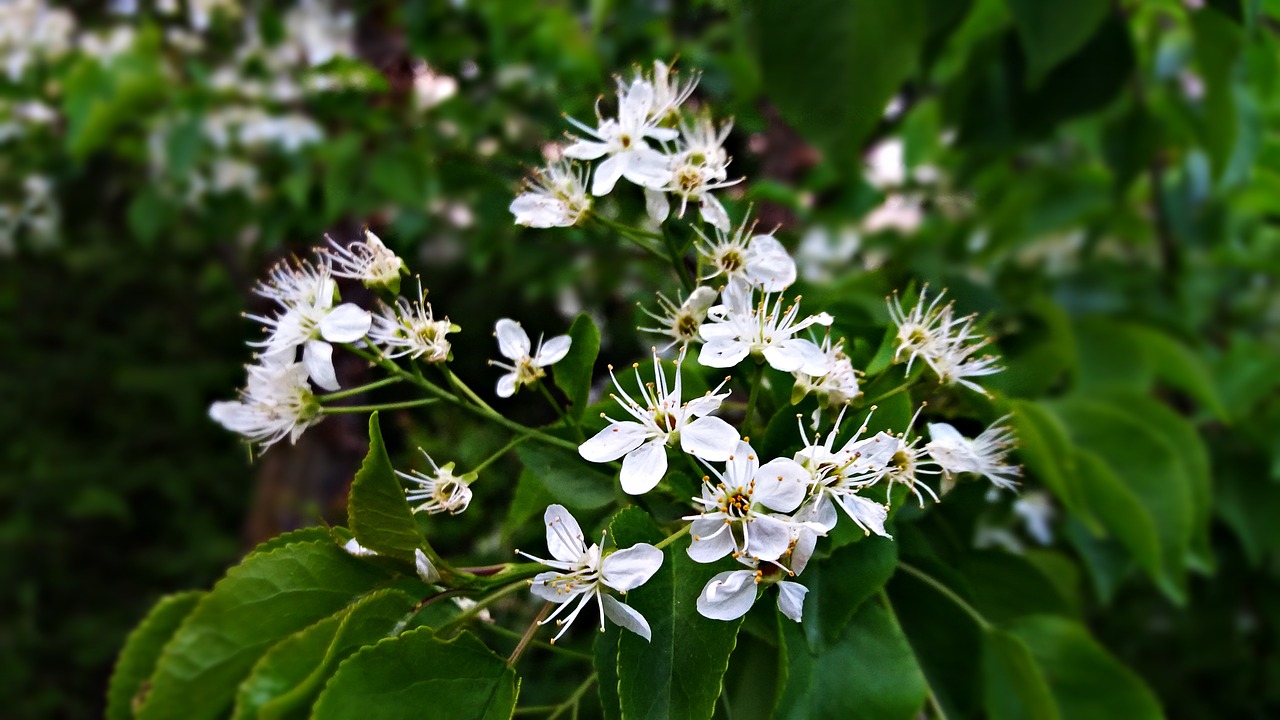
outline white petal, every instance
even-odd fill
[[[553,364],[564,358],[571,348],[571,339],[567,334],[551,338],[542,344],[534,360],[534,364],[540,367],[545,367]]]
[[[579,140],[563,150],[563,156],[570,159],[589,160],[593,160],[603,156],[608,152],[609,145],[605,143],[582,140]]]
[[[928,423],[927,428],[931,442],[963,445],[967,439],[957,430],[951,425],[947,423]]]
[[[731,231],[731,223],[726,211],[722,204],[710,192],[703,195],[700,207],[702,219],[717,228],[727,233]]]
[[[796,540],[789,559],[789,567],[797,576],[803,572],[812,556],[817,544],[818,533],[809,527],[800,527],[799,536]]]
[[[687,550],[689,557],[698,563],[712,563],[730,554],[736,550],[730,528],[724,528],[724,521],[708,518],[699,518],[693,522],[691,530],[693,541]],[[714,534],[719,531],[718,535]]]
[[[622,175],[627,163],[625,154],[609,157],[597,166],[592,185],[592,194],[598,196],[607,195],[614,187],[617,181]]]
[[[717,395],[708,394],[701,397],[690,400],[685,406],[685,417],[699,417],[707,415],[714,412],[719,409],[724,399],[729,396],[727,392]]]
[[[746,487],[754,477],[760,465],[758,458],[753,448],[745,441],[740,441],[730,456],[724,472],[725,485]]]
[[[750,349],[749,343],[730,339],[708,339],[705,330],[715,325],[703,324],[699,331],[707,341],[702,347],[699,353],[698,361],[701,365],[718,368],[730,368],[735,366],[748,356]]]
[[[798,583],[782,581],[777,586],[779,591],[778,606],[784,615],[796,622],[801,622],[804,599],[808,592],[808,588]]]
[[[496,393],[499,397],[508,398],[515,394],[517,373],[512,372],[501,376],[497,382]]]
[[[631,452],[645,442],[648,430],[639,423],[628,421],[615,423],[605,428],[578,447],[579,455],[588,461],[600,463],[613,461]]]
[[[418,575],[423,582],[428,583],[434,583],[440,580],[440,575],[424,552],[420,549],[415,549],[415,567]]]
[[[529,590],[536,596],[544,600],[556,603],[564,603],[574,598],[578,593],[564,591],[548,584],[563,574],[552,572],[542,572],[533,578]]]
[[[320,335],[329,342],[340,342],[345,343],[354,342],[364,337],[369,331],[372,321],[372,315],[367,311],[352,303],[344,303],[331,311],[319,322]]]
[[[647,641],[651,641],[651,632],[650,627],[645,619],[638,611],[608,595],[600,594],[600,600],[604,613],[611,621],[620,626],[635,633]]]
[[[701,417],[687,424],[682,428],[680,436],[681,449],[685,452],[708,461],[725,462],[740,442],[740,436],[737,430],[723,419],[716,417]]]
[[[528,356],[531,348],[530,338],[517,322],[507,318],[502,318],[495,323],[495,334],[498,341],[501,354],[511,360],[519,360]]]
[[[544,512],[548,550],[555,559],[571,563],[578,561],[586,550],[582,530],[574,517],[562,505],[552,504]]]
[[[631,182],[649,190],[658,190],[670,184],[672,174],[668,158],[649,148],[639,148],[628,153],[629,158],[623,171],[623,176]]]
[[[625,549],[617,551],[605,557],[602,563],[602,581],[608,586],[620,592],[627,592],[645,583],[660,567],[663,561],[663,552],[652,545],[641,543]]]
[[[884,537],[893,537],[884,530],[884,524],[887,519],[887,509],[882,505],[869,499],[855,495],[847,495],[842,497],[842,506],[858,526]]]
[[[704,587],[697,600],[697,608],[700,614],[711,619],[726,621],[736,619],[746,614],[755,602],[757,591],[754,573],[748,570],[726,571],[715,575]]]
[[[790,545],[791,537],[791,531],[788,523],[769,516],[759,516],[750,521],[749,534],[749,542],[745,549],[748,554],[760,560],[767,561],[777,560],[786,552]]]
[[[647,216],[657,225],[661,225],[668,218],[670,211],[670,202],[664,192],[647,188],[644,191]]]
[[[666,447],[663,438],[657,438],[642,445],[624,456],[620,476],[620,481],[623,491],[631,495],[641,495],[653,489],[661,480],[667,469]]]
[[[343,545],[343,548],[346,552],[354,557],[365,557],[376,556],[377,553],[360,545],[356,539],[352,538]]]
[[[509,210],[515,217],[515,223],[524,226],[538,228],[561,227],[571,225],[568,206],[563,200],[536,193],[523,193],[515,198],[509,206]]]
[[[312,340],[305,343],[303,353],[303,362],[311,378],[320,388],[331,391],[337,391],[340,386],[337,380],[332,360],[333,348],[329,343],[317,340]]]
[[[718,296],[717,291],[709,287],[701,286],[694,290],[682,305],[682,309],[687,310],[698,317],[704,317],[707,311],[715,302]]]
[[[755,489],[753,500],[775,511],[790,512],[796,509],[804,499],[810,474],[797,462],[788,458],[778,458],[760,467],[754,475]]]

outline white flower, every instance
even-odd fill
[[[343,546],[343,550],[353,557],[374,557],[378,555],[375,551],[367,549],[363,546],[353,537],[346,542]]]
[[[705,116],[692,125],[681,123],[681,139],[677,151],[667,158],[667,169],[661,185],[646,185],[647,208],[651,218],[660,223],[664,221],[667,213],[664,198],[661,206],[655,193],[670,192],[680,199],[679,217],[683,217],[690,201],[698,203],[703,220],[725,233],[730,230],[730,220],[722,204],[710,192],[736,184],[742,179],[727,180],[728,155],[721,146],[732,128],[732,122],[724,122],[719,129]]]
[[[406,499],[411,503],[420,503],[413,507],[413,512],[425,512],[431,515],[446,512],[454,516],[466,510],[472,498],[472,492],[468,485],[476,479],[475,473],[469,473],[459,476],[453,474],[455,463],[451,462],[439,467],[426,452],[418,448],[434,471],[430,475],[417,470],[412,470],[408,473],[395,471],[398,476],[415,484],[418,487],[406,490]]]
[[[701,286],[694,289],[688,298],[677,305],[661,293],[656,294],[661,315],[642,307],[641,310],[659,323],[660,327],[637,327],[641,331],[665,335],[674,339],[663,350],[667,349],[677,344],[684,346],[699,338],[698,329],[707,316],[708,309],[715,303],[718,293],[709,287]]]
[[[700,614],[710,619],[726,621],[737,619],[748,612],[756,600],[757,588],[764,578],[760,570],[739,570],[722,572],[716,575],[705,585],[697,600],[697,608]],[[796,622],[801,622],[803,602],[809,589],[799,583],[780,581],[775,583],[779,591],[778,606],[785,616]]]
[[[801,371],[818,377],[828,371],[827,356],[818,345],[810,340],[793,336],[814,324],[829,326],[833,320],[830,315],[823,313],[798,320],[800,297],[791,304],[783,307],[784,298],[779,295],[770,306],[769,294],[765,295],[758,304],[752,305],[752,294],[749,288],[729,285],[722,294],[726,303],[710,308],[707,322],[702,324],[699,331],[705,342],[697,359],[704,366],[726,368],[735,366],[749,355],[761,357],[777,370],[784,372]]]
[[[680,366],[684,357],[683,349],[676,362],[675,383],[669,387],[662,362],[654,351],[655,383],[646,384],[639,378],[638,363],[633,366],[643,403],[633,399],[620,385],[610,365],[609,371],[618,395],[611,395],[634,420],[619,421],[609,418],[610,424],[579,447],[580,456],[591,462],[609,462],[623,458],[619,482],[626,493],[636,495],[646,493],[659,483],[667,470],[666,447],[678,442],[682,451],[705,460],[725,461],[739,444],[739,433],[723,419],[708,416],[717,410],[728,393],[718,394],[723,384],[702,397],[682,403]]]
[[[364,232],[364,241],[355,242],[345,247],[326,235],[330,248],[324,249],[330,260],[332,276],[362,281],[365,286],[371,288],[384,287],[394,294],[399,293],[400,277],[408,272],[405,263],[374,234],[365,227]]]
[[[753,235],[755,223],[745,221],[731,234],[719,228],[715,228],[716,240],[712,241],[698,230],[703,242],[698,245],[698,250],[711,271],[700,279],[705,280],[722,275],[731,283],[741,283],[761,289],[765,293],[781,292],[796,281],[797,273],[796,264],[784,247],[771,233]]]
[[[350,302],[334,307],[338,289],[327,264],[316,265],[303,261],[294,266],[282,263],[272,269],[269,282],[260,284],[255,290],[258,294],[276,301],[285,311],[276,317],[247,315],[251,319],[262,323],[270,334],[266,341],[253,344],[264,348],[264,356],[292,360],[296,347],[303,346],[303,362],[317,386],[331,391],[339,388],[332,360],[333,349],[329,342],[354,342],[364,337],[371,327],[372,315]]]
[[[287,43],[295,47],[311,66],[319,66],[338,56],[355,56],[354,41],[355,16],[348,12],[336,13],[328,0],[299,0],[297,5],[287,13],[282,25],[288,32]]]
[[[592,208],[592,198],[587,194],[586,185],[589,170],[584,167],[580,168],[565,160],[550,163],[547,168],[535,171],[533,179],[527,183],[525,190],[513,200],[509,207],[510,212],[514,215],[516,224],[534,228],[565,227],[576,225]]]
[[[587,547],[580,526],[562,505],[550,505],[544,513],[548,549],[554,560],[547,560],[520,552],[524,556],[560,571],[539,573],[531,582],[531,590],[535,596],[560,605],[539,625],[556,620],[560,629],[552,641],[558,640],[590,601],[595,597],[600,609],[600,627],[603,632],[606,617],[618,625],[634,632],[648,641],[651,637],[650,626],[641,614],[605,592],[606,587],[623,594],[645,583],[662,566],[663,552],[651,545],[642,543],[604,556],[598,543]],[[565,619],[555,620],[579,595],[581,599]]]
[[[1045,492],[1036,490],[1025,493],[1014,502],[1012,511],[1024,521],[1027,532],[1041,545],[1052,545],[1053,537],[1051,524],[1056,512],[1051,496]]]
[[[420,549],[415,548],[415,569],[420,579],[425,583],[431,584],[440,581],[440,575],[438,571],[425,553]]]
[[[887,480],[886,502],[891,501],[892,483],[904,484],[916,497],[922,509],[924,504],[921,488],[938,503],[938,496],[919,476],[939,474],[938,463],[927,455],[925,448],[918,446],[921,438],[917,436],[909,441],[905,438],[924,406],[922,404],[910,421],[906,432],[897,435],[881,432],[863,442],[862,457],[867,459],[870,471],[875,474],[875,481]]]
[[[905,311],[897,294],[889,300],[888,305],[890,316],[898,328],[895,340],[896,348],[893,361],[898,363],[903,355],[907,355],[907,374],[918,357],[928,362],[932,357],[936,357],[939,349],[945,342],[945,336],[949,318],[945,306],[939,305],[946,290],[938,295],[926,306],[928,285],[922,289],[916,304],[909,311]]]
[[[1001,371],[996,359],[988,355],[978,358],[970,357],[992,341],[974,330],[975,314],[955,319],[953,305],[939,305],[945,290],[926,305],[926,291],[922,290],[916,305],[907,312],[896,295],[888,301],[889,312],[898,329],[895,340],[897,346],[893,360],[899,361],[903,354],[907,355],[907,373],[917,357],[921,358],[944,384],[959,384],[980,393],[988,394],[985,389],[966,378],[990,375]]]
[[[383,305],[379,314],[373,316],[373,321],[368,333],[369,341],[382,350],[384,356],[390,358],[406,356],[432,363],[445,362],[450,357],[451,346],[446,336],[452,332],[457,332],[461,329],[446,317],[440,320],[435,319],[431,305],[425,301],[426,292],[419,285],[419,299],[411,303],[405,296],[397,297],[395,307]]]
[[[501,354],[511,360],[511,364],[491,360],[490,364],[508,370],[497,382],[497,394],[504,398],[511,397],[520,386],[533,384],[546,375],[544,369],[564,358],[571,346],[571,339],[566,335],[556,336],[545,342],[540,338],[537,351],[530,355],[531,345],[529,337],[517,322],[504,318],[497,321],[494,333],[498,340]]]
[[[948,329],[942,349],[938,351],[931,364],[937,375],[940,382],[944,384],[958,384],[985,395],[990,395],[986,389],[966,378],[987,376],[1001,372],[1002,368],[995,357],[987,355],[976,358],[970,357],[976,352],[990,343],[991,339],[974,331],[975,314],[949,321]]]
[[[636,80],[650,84],[653,88],[653,99],[652,104],[655,114],[652,119],[659,123],[666,124],[695,89],[700,76],[695,72],[683,84],[679,78],[679,74],[675,72],[666,63],[655,59],[652,75],[647,77],[643,72],[637,72]]]
[[[308,370],[303,364],[291,362],[274,362],[265,357],[263,364],[247,366],[248,381],[239,401],[214,402],[209,409],[210,417],[231,431],[242,435],[251,442],[259,443],[263,449],[287,437],[293,442],[309,427],[321,419],[320,408],[307,383]]]
[[[65,54],[72,46],[72,38],[76,22],[73,13],[63,9],[52,7],[44,0],[10,0],[1,6],[4,19],[0,24],[0,62],[11,81],[18,81],[32,62],[38,58],[52,58]]]
[[[865,439],[861,437],[866,430],[865,422],[838,451],[833,448],[844,414],[843,410],[824,442],[809,443],[802,423],[799,430],[806,446],[793,457],[807,470],[810,497],[795,515],[796,520],[815,524],[825,532],[831,530],[838,522],[837,506],[866,534],[874,533],[884,537],[891,537],[883,528],[888,516],[886,506],[864,497],[860,492],[880,480],[888,466],[890,446],[877,436]]]
[[[826,373],[815,377],[800,371],[793,373],[796,381],[792,396],[793,405],[810,393],[815,393],[822,409],[833,405],[847,405],[862,396],[858,375],[847,355],[843,351],[843,340],[837,341],[833,346],[829,333],[820,347],[827,359],[828,369]]]
[[[800,464],[791,459],[780,458],[761,465],[749,443],[741,442],[728,460],[723,474],[711,467],[717,481],[713,486],[706,477],[701,489],[701,497],[692,500],[704,510],[700,514],[684,517],[693,521],[691,529],[693,541],[688,549],[689,556],[697,562],[709,563],[731,554],[735,557],[747,557],[765,561],[776,561],[791,547],[792,526],[787,518],[774,515],[769,511],[788,512],[795,510],[804,499],[808,474]]]
[[[985,476],[998,488],[1016,491],[1018,483],[1016,479],[1021,473],[1020,467],[1005,464],[1005,457],[1011,447],[1014,435],[1010,427],[998,424],[1007,418],[1000,418],[976,438],[967,439],[948,423],[931,423],[927,425],[930,441],[924,448],[943,471],[945,480],[956,474],[973,473]]]
[[[415,103],[419,110],[425,111],[447,100],[455,95],[458,87],[457,81],[448,75],[436,74],[426,62],[416,62],[413,67],[414,76],[413,87]]]
[[[617,93],[618,103],[617,119],[606,119],[597,112],[599,126],[592,128],[572,118],[566,119],[595,140],[578,140],[564,150],[564,157],[572,159],[591,160],[609,156],[596,167],[591,193],[598,196],[610,193],[618,179],[623,177],[640,186],[656,189],[665,185],[671,176],[667,158],[646,143],[647,137],[661,142],[674,140],[679,134],[675,129],[659,127],[653,117],[666,114],[668,108],[655,106],[654,86],[638,78],[628,86],[620,82]]]

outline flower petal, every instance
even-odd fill
[[[305,343],[303,351],[303,362],[313,382],[322,389],[335,391],[340,388],[332,361],[333,348],[329,343],[317,340],[310,340]]]
[[[663,561],[663,552],[650,544],[641,543],[628,548],[616,551],[604,558],[601,568],[602,579],[604,584],[620,592],[627,592],[645,583],[660,567]]]
[[[534,595],[544,600],[556,603],[564,603],[574,598],[578,593],[567,591],[549,584],[563,574],[547,571],[536,575],[531,581],[530,590]]]
[[[854,522],[865,531],[873,532],[880,536],[892,538],[892,536],[885,531],[884,524],[887,519],[887,509],[882,505],[869,499],[856,495],[844,495],[841,505]]]
[[[627,453],[623,460],[620,476],[620,481],[623,491],[631,495],[641,495],[653,489],[661,480],[665,474],[668,466],[664,439],[659,437],[652,440]]]
[[[596,168],[591,190],[592,194],[596,196],[607,195],[614,187],[626,168],[627,160],[627,154],[619,154],[608,158],[599,164]]]
[[[699,353],[698,362],[706,367],[729,368],[736,366],[750,353],[750,345],[743,341],[731,339],[709,339],[704,331],[710,326],[705,324],[700,327],[700,332],[707,341],[702,347]]]
[[[716,575],[705,585],[697,600],[697,611],[706,618],[727,621],[736,619],[746,614],[755,602],[757,591],[754,572],[748,570],[725,571]]]
[[[583,533],[575,518],[570,514],[566,508],[558,504],[552,504],[544,511],[544,521],[547,527],[546,532],[548,550],[555,559],[571,563],[578,561],[586,550]]]
[[[497,382],[496,393],[499,397],[508,398],[515,394],[517,374],[513,372],[502,375]]]
[[[712,563],[732,553],[736,550],[731,528],[724,527],[724,521],[711,518],[700,518],[693,521],[691,532],[693,540],[686,552],[690,558],[699,563]]]
[[[495,323],[495,335],[498,341],[501,354],[511,360],[519,360],[528,356],[531,348],[530,340],[527,334],[519,324],[513,320],[506,318],[502,318]]]
[[[552,338],[542,343],[534,360],[534,364],[540,367],[545,367],[553,364],[564,358],[571,346],[571,338],[567,335],[560,335]]]
[[[631,631],[648,641],[651,641],[651,632],[650,627],[644,617],[638,611],[610,596],[601,593],[600,600],[604,614],[613,622],[621,627]]]
[[[566,148],[562,153],[565,158],[584,160],[593,160],[603,156],[608,152],[609,145],[605,143],[583,140],[579,140]]]
[[[590,462],[611,462],[631,452],[644,443],[648,430],[638,422],[626,421],[613,423],[579,446],[578,450],[581,457]]]
[[[509,210],[515,217],[515,224],[536,228],[561,227],[571,225],[569,206],[562,200],[531,192],[518,195],[509,206]]]
[[[700,208],[701,215],[703,220],[726,233],[731,231],[731,223],[727,212],[719,200],[709,193],[705,193],[702,197]]]
[[[810,475],[799,463],[788,458],[778,458],[760,467],[754,475],[755,489],[753,500],[775,511],[790,512],[798,507],[804,499]]]
[[[790,548],[791,534],[789,523],[769,516],[757,516],[750,523],[746,552],[753,557],[763,561],[773,561],[781,557]]]
[[[424,552],[420,549],[415,549],[415,568],[420,579],[426,583],[437,583],[440,579],[440,575]]]
[[[664,192],[657,190],[645,188],[644,193],[646,209],[646,213],[652,222],[657,225],[661,225],[668,218],[670,211],[670,202]]]
[[[319,322],[320,335],[329,342],[354,342],[364,337],[369,331],[372,321],[372,314],[352,303],[344,303],[331,311]]]
[[[739,444],[740,436],[737,430],[723,419],[716,417],[701,417],[685,425],[680,432],[680,444],[683,451],[696,457],[715,462],[724,462]]]
[[[796,622],[801,622],[804,599],[808,592],[808,588],[798,583],[784,581],[777,584],[779,592],[778,605],[779,610],[786,616]]]

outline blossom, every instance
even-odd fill
[[[781,294],[771,304],[768,293],[756,304],[752,306],[752,293],[748,288],[729,285],[724,292],[725,304],[712,307],[708,313],[708,321],[700,326],[699,333],[705,342],[698,357],[700,364],[711,367],[726,368],[735,366],[749,355],[761,357],[773,367],[782,372],[801,371],[814,376],[824,375],[828,371],[827,356],[817,344],[810,340],[794,336],[802,330],[815,324],[829,326],[833,320],[826,312],[798,320],[800,297],[784,308]]]
[[[955,318],[952,304],[939,305],[945,291],[926,304],[926,293],[923,289],[916,304],[909,311],[905,310],[896,294],[888,303],[890,315],[898,328],[895,338],[896,347],[894,359],[897,363],[903,355],[907,354],[907,373],[916,358],[923,359],[943,384],[958,384],[987,395],[986,390],[967,378],[990,375],[1001,371],[996,359],[988,355],[978,358],[970,357],[992,341],[974,330],[976,315]]]
[[[353,537],[342,546],[343,550],[353,557],[376,557],[378,553],[363,546]]]
[[[326,234],[325,238],[331,247],[326,249],[332,276],[357,280],[369,288],[383,287],[393,294],[399,294],[400,276],[409,273],[405,263],[372,232],[364,228],[364,239],[344,247]]]
[[[930,441],[924,448],[942,470],[945,481],[959,473],[973,473],[985,476],[998,488],[1016,491],[1017,483],[1015,478],[1022,474],[1019,467],[1006,464],[1005,459],[1014,439],[1011,427],[998,424],[1007,418],[1001,418],[977,437],[969,439],[960,434],[952,425],[945,423],[931,423],[927,425]]]
[[[540,625],[556,620],[560,630],[551,642],[558,640],[593,598],[598,601],[601,632],[606,617],[618,625],[634,632],[648,641],[651,637],[650,626],[640,613],[607,593],[605,588],[625,593],[645,583],[662,565],[663,553],[651,544],[642,543],[604,555],[598,543],[587,547],[580,526],[563,506],[552,504],[544,512],[548,549],[554,560],[543,559],[518,551],[521,555],[560,571],[539,573],[531,581],[531,590],[535,596],[560,605]],[[563,620],[556,619],[578,597],[582,598]]]
[[[566,335],[556,336],[545,342],[540,338],[537,351],[530,355],[531,345],[529,337],[517,322],[504,318],[497,321],[494,333],[498,340],[501,354],[511,360],[512,364],[491,360],[490,364],[510,371],[497,381],[497,394],[501,397],[511,397],[520,385],[530,385],[546,375],[544,368],[561,360],[570,351],[571,339]]]
[[[409,473],[395,471],[398,476],[413,483],[417,486],[406,491],[406,499],[411,503],[421,503],[412,508],[414,512],[425,512],[431,515],[446,512],[454,516],[466,510],[472,498],[472,492],[468,485],[476,479],[475,473],[469,473],[459,476],[453,474],[455,463],[451,462],[439,467],[426,452],[418,448],[434,471],[430,475],[414,469]]]
[[[431,584],[439,581],[441,576],[427,555],[420,548],[415,548],[415,569],[420,579],[425,583]]]
[[[333,366],[331,342],[354,342],[364,337],[371,327],[372,317],[369,312],[351,303],[334,306],[338,291],[328,265],[324,263],[317,265],[303,261],[294,266],[279,263],[270,273],[271,280],[256,287],[255,293],[276,301],[285,311],[274,317],[248,315],[249,318],[262,323],[270,333],[265,341],[253,344],[264,348],[265,356],[292,360],[296,347],[303,346],[303,362],[316,385],[327,390],[337,390],[339,386]]]
[[[609,156],[596,167],[591,190],[593,195],[605,195],[612,191],[618,179],[623,177],[640,186],[656,189],[665,185],[671,175],[667,158],[646,143],[646,138],[662,141],[672,141],[679,135],[675,129],[659,127],[653,117],[664,115],[669,108],[655,106],[655,92],[652,84],[637,77],[629,86],[620,82],[617,93],[618,105],[617,119],[604,119],[597,107],[598,125],[592,128],[572,118],[566,119],[594,140],[579,139],[565,149],[564,156],[571,159],[592,160]]]
[[[725,621],[734,620],[746,614],[754,604],[757,594],[757,587],[765,578],[760,570],[737,570],[718,573],[705,585],[696,602],[698,612],[706,618]],[[801,622],[803,603],[809,589],[799,583],[777,580],[776,585],[779,591],[778,606],[785,616],[796,622]]]
[[[709,415],[717,410],[729,393],[719,394],[722,384],[702,397],[682,403],[682,383],[680,368],[684,355],[683,349],[677,359],[674,383],[669,386],[665,372],[654,350],[655,383],[646,384],[639,378],[638,363],[633,366],[643,402],[637,401],[622,388],[610,365],[609,370],[617,394],[611,395],[633,419],[622,421],[609,418],[610,424],[579,447],[579,455],[591,462],[609,462],[623,458],[619,482],[626,493],[636,495],[646,493],[659,483],[667,470],[666,447],[678,442],[682,451],[705,460],[726,461],[739,443],[739,433],[724,420]]]
[[[819,405],[824,408],[834,405],[847,405],[862,396],[857,371],[853,368],[850,360],[843,350],[843,340],[836,342],[833,346],[829,333],[824,339],[820,347],[827,359],[828,369],[824,375],[812,376],[800,371],[793,373],[796,380],[792,395],[793,405],[810,393],[814,393],[818,396]]]
[[[510,203],[509,210],[514,215],[516,224],[534,228],[565,227],[576,225],[592,208],[592,199],[585,189],[589,170],[564,160],[550,163],[545,169],[535,171],[533,179],[527,183],[525,190]]]
[[[657,223],[664,221],[669,210],[664,199],[659,203],[660,192],[672,193],[680,199],[679,217],[683,217],[690,201],[699,203],[701,218],[722,232],[729,232],[730,220],[722,204],[712,195],[710,191],[738,184],[742,179],[727,180],[728,156],[722,146],[732,127],[732,122],[725,122],[718,129],[707,116],[691,125],[682,122],[680,140],[676,152],[667,156],[666,167],[661,184],[646,184],[646,201],[650,217]]]
[[[1056,512],[1051,496],[1044,491],[1034,490],[1024,494],[1015,501],[1012,508],[1014,513],[1024,521],[1027,533],[1041,545],[1050,545],[1054,539],[1051,524]]]
[[[745,442],[739,442],[733,454],[729,456],[723,474],[711,467],[717,481],[714,485],[705,477],[699,497],[692,501],[703,508],[701,513],[683,518],[693,522],[691,529],[693,540],[688,549],[689,556],[697,562],[708,563],[729,555],[774,562],[790,548],[792,533],[788,520],[772,514],[772,510],[785,513],[796,509],[804,499],[808,474],[796,461],[781,457],[761,465],[752,446]]]
[[[708,309],[715,303],[718,293],[709,287],[701,286],[694,289],[687,299],[677,304],[659,292],[657,296],[661,315],[642,307],[641,310],[659,323],[660,327],[637,327],[641,331],[665,335],[674,339],[664,350],[676,344],[686,345],[699,338],[698,329],[707,316]]]
[[[248,379],[240,400],[215,402],[210,406],[209,416],[227,429],[242,435],[251,442],[259,443],[264,449],[288,436],[292,444],[309,427],[321,419],[321,409],[307,383],[308,369],[302,363],[273,361],[264,357],[262,364],[247,366]]]
[[[664,62],[655,59],[652,75],[647,75],[642,72],[637,72],[636,80],[647,83],[653,87],[652,115],[651,119],[660,124],[668,124],[674,114],[695,89],[700,78],[699,74],[695,72],[686,81],[681,82],[679,74]]]
[[[806,446],[793,457],[807,470],[810,496],[795,514],[797,520],[814,523],[825,532],[830,531],[838,522],[837,506],[866,534],[874,533],[884,537],[891,537],[883,528],[887,518],[887,507],[864,496],[860,493],[881,479],[890,458],[890,445],[878,436],[863,439],[862,435],[866,430],[866,420],[838,451],[833,448],[844,414],[843,410],[824,442],[810,442],[801,423],[800,432]]]
[[[456,94],[458,87],[457,81],[452,77],[442,74],[438,74],[425,62],[419,61],[414,63],[413,68],[414,77],[413,84],[413,91],[416,107],[423,112],[447,100]]]
[[[715,228],[716,240],[712,241],[699,231],[703,241],[698,246],[698,250],[711,271],[700,280],[723,276],[731,283],[741,283],[758,288],[767,293],[781,292],[796,281],[797,273],[796,264],[781,243],[770,233],[754,234],[755,222],[744,222],[731,234],[719,228]]]
[[[426,292],[419,285],[419,299],[411,303],[406,297],[397,297],[395,307],[383,305],[380,314],[374,315],[372,325],[368,332],[369,341],[380,349],[387,358],[407,356],[433,363],[444,362],[450,357],[451,346],[445,335],[460,330],[459,326],[450,322],[447,317],[439,320],[435,319],[431,305],[425,301]]]

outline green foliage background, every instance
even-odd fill
[[[700,96],[722,116],[735,115],[734,170],[755,180],[744,198],[786,225],[779,236],[795,250],[805,228],[852,229],[886,198],[867,178],[864,155],[880,141],[901,139],[907,168],[936,167],[939,182],[908,175],[904,188],[923,213],[912,231],[863,232],[858,258],[803,293],[856,331],[883,319],[883,295],[922,281],[948,288],[962,310],[987,313],[1009,370],[994,380],[1020,431],[1027,489],[1049,489],[1060,510],[1051,547],[1034,545],[1001,505],[964,486],[926,516],[899,527],[893,553],[961,594],[995,629],[983,631],[914,575],[869,572],[892,564],[863,542],[837,548],[817,582],[837,598],[890,596],[897,618],[874,599],[800,628],[749,615],[725,680],[734,698],[756,691],[765,716],[777,698],[793,717],[894,717],[912,713],[926,686],[956,718],[1038,708],[1045,716],[1136,717],[1153,709],[1150,696],[1093,694],[1111,676],[1141,678],[1171,718],[1266,717],[1280,713],[1280,601],[1276,569],[1280,504],[1280,149],[1279,4],[1266,0],[1037,3],[1032,0],[812,0],[808,2],[535,3],[360,3],[367,86],[306,101],[329,138],[298,153],[252,156],[268,190],[262,197],[223,196],[194,207],[174,200],[147,170],[148,119],[181,111],[197,118],[219,98],[200,82],[202,64],[235,47],[229,22],[177,80],[155,73],[163,49],[151,19],[138,19],[141,41],[111,67],[64,58],[29,85],[0,85],[4,99],[44,96],[66,119],[24,143],[0,145],[0,187],[33,170],[53,176],[63,214],[57,246],[0,259],[0,431],[5,439],[0,502],[0,692],[13,716],[98,716],[111,664],[127,633],[162,594],[210,585],[244,553],[242,530],[256,481],[242,449],[204,415],[211,400],[230,396],[246,358],[248,287],[270,260],[366,222],[424,273],[433,298],[465,329],[454,345],[458,358],[489,358],[492,320],[517,308],[530,328],[564,331],[563,305],[603,309],[602,361],[635,358],[633,302],[650,299],[658,275],[610,238],[589,232],[529,233],[514,227],[505,208],[542,143],[561,136],[561,112],[587,119],[609,73],[664,57],[703,71]],[[595,500],[551,475],[477,486],[476,510],[431,537],[450,557],[539,542],[526,523],[548,501],[571,495],[586,512]],[[474,464],[501,444],[468,419],[439,426],[399,423],[387,432],[393,454],[416,445]],[[459,96],[424,114],[412,112],[393,76],[407,54],[460,79]],[[554,658],[523,676],[521,703],[557,703],[578,684]],[[342,476],[295,504],[288,526],[341,518]],[[180,182],[211,150],[175,129],[165,177]],[[972,548],[977,523],[1012,528],[1028,549],[1021,557]],[[349,562],[300,540],[301,565]],[[473,387],[488,387],[494,375],[479,361],[461,371]],[[78,3],[83,25],[112,22],[99,8]],[[423,628],[404,653],[444,644]],[[510,410],[527,421],[549,421],[533,403]],[[306,641],[328,648],[338,623]],[[858,347],[854,365],[873,361],[874,347]],[[774,662],[786,647],[787,683]],[[849,694],[805,691],[848,684]],[[511,507],[500,534],[494,512]],[[466,635],[447,652],[468,653]]]

